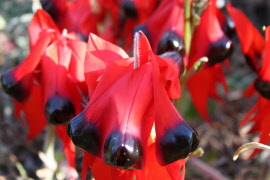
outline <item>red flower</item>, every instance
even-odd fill
[[[246,16],[242,11],[232,6],[231,3],[228,3],[227,8],[229,14],[233,20],[235,25],[236,32],[240,41],[242,49],[242,51],[246,58],[247,62],[254,71],[258,73],[260,70],[261,59],[263,52],[265,44],[265,42],[262,36],[258,30],[254,27],[252,23]]]
[[[45,118],[52,124],[61,125],[56,128],[57,133],[64,143],[64,149],[71,168],[75,168],[74,158],[75,147],[65,132],[65,124],[75,115],[82,111],[82,99],[81,94],[87,95],[87,85],[86,87],[83,71],[83,63],[86,50],[86,43],[81,41],[73,34],[61,34],[47,13],[42,10],[38,10],[34,16],[29,26],[30,42],[30,54],[16,67],[2,74],[1,78],[3,89],[15,99],[15,103],[16,109],[15,113],[19,118],[23,118],[21,114],[24,113],[28,126],[28,139],[32,139],[42,131],[47,124]]]
[[[166,165],[184,158],[198,147],[198,138],[196,132],[190,127],[187,124],[179,114],[170,100],[170,98],[180,98],[179,71],[176,71],[172,61],[166,61],[153,54],[147,39],[143,33],[140,32],[135,34],[134,51],[134,58],[119,58],[124,54],[116,54],[112,51],[116,49],[121,52],[120,48],[116,48],[108,43],[106,51],[97,47],[96,45],[98,41],[104,43],[104,41],[90,35],[91,42],[90,46],[96,50],[90,51],[91,56],[95,58],[95,62],[103,62],[106,66],[86,108],[68,124],[67,131],[75,145],[81,148],[87,152],[100,158],[107,164],[115,167],[127,169],[134,168],[139,169],[143,169],[150,152],[148,150],[148,139],[154,122],[155,123],[156,137],[156,158],[160,165]],[[95,76],[101,71],[98,68],[93,72]],[[90,78],[91,71],[87,73]]]
[[[259,93],[257,102],[242,121],[240,125],[242,126],[248,122],[250,121],[254,123],[251,128],[249,132],[250,133],[254,133],[259,132],[260,134],[260,138],[259,142],[265,144],[269,143],[270,139],[269,133],[270,131],[269,121],[270,113],[269,115],[270,101],[270,71],[269,67],[270,47],[270,42],[269,38],[270,32],[270,27],[269,25],[266,29],[266,43],[264,51],[264,57],[262,61],[262,65],[258,76],[256,80],[245,92],[245,94],[249,97],[250,97],[256,93],[256,89],[258,93]],[[254,150],[250,157],[252,157],[256,155],[256,154],[261,151],[257,149],[255,150]]]
[[[148,38],[155,53],[160,54],[164,53],[168,51],[175,51],[179,53],[183,58],[185,54],[185,50],[183,37],[184,25],[184,0],[165,0],[161,1],[157,8],[154,12],[144,24],[137,27],[137,30],[141,30],[145,33]]]
[[[208,62],[204,64],[204,65],[200,71],[194,74],[188,79],[187,84],[193,102],[196,108],[202,117],[208,122],[210,121],[207,110],[207,102],[209,97],[219,100],[223,100],[220,96],[217,91],[216,85],[219,83],[223,85],[224,90],[227,94],[228,90],[223,72],[221,63],[229,57],[233,49],[233,45],[231,41],[222,30],[219,20],[221,11],[216,7],[216,0],[211,0],[201,16],[200,23],[196,28],[192,38],[191,47],[187,68],[189,71],[194,65],[194,63],[203,57],[208,57]]]
[[[187,68],[189,69],[193,66],[196,61],[205,56],[209,58],[207,65],[210,66],[214,65],[214,64],[222,62],[227,59],[233,50],[233,46],[232,42],[225,34],[222,30],[220,24],[218,17],[220,16],[220,10],[216,6],[216,0],[209,0],[209,4],[202,14],[201,16],[199,25],[195,29],[192,39],[191,46]]]

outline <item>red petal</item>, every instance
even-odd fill
[[[66,46],[65,41],[60,40],[54,42],[46,49],[46,53],[43,57],[41,61],[41,67],[42,73],[41,82],[43,89],[43,93],[45,112],[48,120],[53,124],[63,124],[70,120],[75,114],[74,104],[71,100],[72,95],[70,94],[69,87],[70,83],[68,77],[68,70],[70,62],[71,56],[71,50]]]
[[[73,79],[73,81],[84,82],[85,80],[84,73],[84,62],[86,51],[86,43],[82,41],[78,40],[73,40],[69,39],[67,43],[68,46],[72,52],[72,55],[69,67],[69,72]]]
[[[14,68],[14,77],[18,80],[19,80],[25,75],[31,73],[35,70],[38,65],[40,61],[41,57],[45,51],[45,50],[49,44],[52,40],[53,36],[52,37],[53,33],[48,31],[43,31],[42,34],[42,36],[38,39],[36,44],[35,45],[31,50],[30,54],[27,57],[27,58],[22,61],[19,65]]]
[[[217,92],[218,92],[216,87],[218,83],[222,83],[225,93],[229,92],[228,91],[228,88],[226,84],[224,75],[220,64],[217,64],[211,67],[201,69],[200,71],[192,75],[187,81],[187,86],[189,90],[192,100],[193,103],[200,114],[206,121],[206,122],[210,123],[211,121],[208,114],[207,108],[208,100],[209,98],[213,98],[222,102],[223,100]]]
[[[63,96],[68,96],[68,92],[66,90],[68,89],[67,85],[68,77],[67,73],[69,67],[71,56],[71,51],[67,46],[63,44],[59,41],[54,41],[51,45],[47,47],[45,57],[44,55],[41,61],[42,73],[42,84],[44,91],[44,98],[47,99],[52,96],[55,94],[53,93],[58,93]]]
[[[41,92],[41,88],[37,87],[38,86],[33,86],[31,95],[27,101],[23,104],[22,104],[15,102],[15,115],[23,122],[24,118],[26,119],[28,130],[27,139],[30,140],[34,138],[44,129],[47,124],[47,122],[45,118],[43,109]],[[35,107],[35,109],[33,112],[33,107]]]
[[[160,72],[161,77],[164,79],[164,86],[170,99],[176,99],[180,98],[181,94],[181,90],[179,78],[179,68],[172,59],[168,58],[164,58],[162,59],[156,56],[156,60],[157,60],[159,66]]]
[[[157,180],[171,179],[176,180],[180,180],[184,179],[185,172],[183,170],[181,175],[180,170],[180,169],[184,170],[185,168],[185,160],[179,160],[173,163],[166,166],[161,166],[158,162],[156,158],[156,147],[155,143],[152,143],[148,148],[148,155],[146,161],[145,168],[141,170],[135,170],[136,179],[139,180],[146,180],[150,179]]]
[[[255,88],[254,87],[254,83],[250,84],[252,85],[249,85],[243,93],[244,95],[250,98],[251,96],[252,98],[252,94],[253,96],[256,92]]]
[[[50,16],[46,11],[39,9],[35,14],[28,27],[28,32],[30,44],[31,49],[34,45],[35,45],[39,38],[42,37],[40,33],[44,30],[49,29],[56,31],[56,33],[60,34],[58,28],[54,22],[51,18]]]
[[[260,33],[254,26],[244,13],[240,10],[232,6],[233,5],[229,2],[227,5],[227,9],[229,13],[235,24],[236,31],[241,44],[243,54],[245,55],[248,62],[251,66],[256,72],[260,72],[259,71],[260,60],[264,49],[265,43],[264,39]]]
[[[270,40],[268,39],[265,46],[265,50],[263,59],[261,68],[259,74],[259,75],[261,79],[261,80],[270,82],[270,59],[269,61],[270,55],[270,50],[269,52],[270,46]],[[270,26],[268,26],[265,31],[267,39],[268,37],[269,39],[270,30]]]
[[[85,61],[84,69],[86,82],[88,86],[88,89],[89,97],[91,97],[96,87],[100,77],[104,70],[106,66],[106,64],[112,61],[119,60],[119,59],[128,58],[128,56],[123,49],[109,42],[104,40],[93,34],[90,34],[88,43],[86,56]]]
[[[156,147],[157,154],[157,158],[160,164],[165,165],[176,161],[180,159],[186,158],[188,154],[196,149],[198,145],[198,138],[196,132],[190,127],[187,124],[178,112],[170,100],[168,96],[165,88],[161,80],[157,62],[153,54],[151,60],[153,67],[153,81],[154,97],[155,119],[156,139],[157,149]]]
[[[252,108],[246,115],[240,123],[240,126],[242,126],[248,122],[251,118],[251,117],[258,109],[258,104],[255,104]]]
[[[31,86],[33,79],[33,74],[37,67],[40,62],[40,59],[46,48],[52,39],[52,33],[48,32],[45,31],[42,37],[38,40],[36,44],[32,49],[30,53],[19,65],[12,69],[2,74],[1,78],[2,84],[4,91],[12,96],[17,100],[21,102],[26,101],[29,96],[31,92]]]
[[[83,110],[82,108],[82,104],[83,100],[87,99],[88,92],[87,87],[87,85],[85,81],[84,70],[84,62],[86,51],[86,45],[83,41],[77,40],[71,40],[70,38],[67,44],[70,49],[72,53],[71,59],[69,67],[69,73],[71,76],[70,82],[73,84],[69,85],[72,96],[72,101],[74,104],[76,112],[76,114],[78,114]]]
[[[269,115],[270,102],[269,100],[264,98],[261,96],[259,96],[258,101],[258,109],[255,115],[252,120],[254,123],[252,128],[249,133],[255,133],[259,132],[260,134],[260,138],[259,142],[263,144],[268,144],[270,140],[269,131],[269,126],[270,126],[269,122],[270,114]],[[262,150],[256,149],[255,149],[251,155],[250,158],[254,157],[257,153],[261,151]]]

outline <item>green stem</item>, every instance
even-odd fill
[[[53,125],[49,125],[48,127],[46,136],[44,146],[44,151],[46,155],[50,157],[54,157],[54,150],[55,136],[55,132],[54,127]]]
[[[188,55],[190,50],[191,38],[191,23],[190,21],[191,17],[190,0],[185,0],[184,3],[184,36],[185,44],[186,54]],[[180,112],[180,107],[181,101],[180,103],[180,98],[177,99],[173,101],[173,102],[177,110]],[[183,92],[183,88],[185,85],[185,81],[183,84],[181,79],[181,88]],[[185,75],[186,76],[185,74],[182,79],[185,79]]]
[[[48,126],[45,139],[44,146],[44,151],[46,158],[47,159],[44,159],[46,166],[51,169],[54,173],[52,173],[52,177],[53,176],[57,168],[57,163],[55,159],[55,151],[54,153],[55,145],[55,141],[56,137],[55,132],[55,127],[52,125],[48,125]]]
[[[185,44],[186,54],[189,54],[191,41],[191,24],[190,19],[191,21],[191,15],[190,0],[185,0],[184,3],[184,36]]]

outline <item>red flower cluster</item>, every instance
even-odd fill
[[[257,77],[255,81],[251,84],[244,93],[247,97],[251,97],[255,94],[258,94],[258,101],[243,119],[240,125],[242,126],[248,122],[253,122],[252,127],[249,131],[249,133],[253,133],[260,132],[260,138],[259,142],[265,144],[269,143],[270,139],[269,133],[270,131],[269,121],[270,93],[270,71],[269,67],[270,47],[270,26],[266,27],[265,32],[265,40],[257,29],[253,25],[243,12],[235,8],[229,3],[228,10],[235,23],[236,31],[241,43],[242,51],[246,58],[247,62],[253,70],[257,73]],[[250,157],[254,156],[261,150],[257,149],[253,151]]]
[[[268,65],[269,27],[266,31],[266,42],[243,14],[229,3],[225,7],[217,8],[217,0],[209,0],[201,15],[197,26],[193,27],[192,32],[185,32],[184,0],[145,1],[141,0],[99,0],[95,1],[83,0],[67,1],[45,0],[40,2],[44,9],[49,12],[53,19],[43,10],[38,10],[29,25],[30,53],[19,65],[1,75],[3,90],[14,98],[16,107],[16,114],[20,119],[22,110],[27,120],[29,130],[28,139],[32,139],[44,129],[48,122],[55,125],[57,133],[64,143],[64,148],[70,167],[75,169],[75,145],[84,151],[83,177],[85,177],[87,168],[91,167],[95,179],[112,179],[114,175],[121,179],[184,179],[185,158],[197,148],[199,142],[197,133],[185,122],[171,101],[181,97],[180,77],[192,74],[187,77],[187,87],[195,106],[200,114],[207,122],[211,121],[207,111],[208,97],[223,101],[216,87],[216,83],[221,83],[226,93],[228,90],[222,68],[223,64],[228,65],[227,60],[233,50],[233,44],[230,38],[234,31],[232,24],[232,18],[243,49],[249,63],[258,74],[258,78],[255,82],[255,89],[261,94],[258,103],[252,110],[243,123],[249,120],[251,114],[258,109],[257,114],[251,119],[255,122],[252,132],[261,131],[261,142],[267,143],[270,139],[265,119],[268,105],[270,78],[268,74]],[[195,64],[203,57],[208,57],[208,62],[204,63],[200,69],[194,69]],[[192,35],[190,47],[185,47],[184,33]],[[83,103],[86,96],[90,99],[88,103],[84,108]],[[133,58],[127,55],[132,47],[133,40]],[[192,7],[197,2],[193,1],[188,6]],[[260,60],[264,53],[264,59],[261,66]],[[114,44],[120,44],[124,49]]]
[[[84,57],[86,49],[86,43],[82,41],[73,33],[68,34],[64,31],[62,35],[48,14],[44,11],[38,9],[29,26],[30,48],[30,54],[16,67],[2,74],[1,79],[2,85],[5,92],[12,96],[15,101],[16,116],[21,119],[26,118],[28,129],[28,135],[27,139],[31,139],[35,137],[44,129],[48,122],[57,125],[56,130],[59,136],[63,141],[65,145],[64,149],[68,158],[69,162],[71,168],[75,168],[75,147],[70,140],[65,132],[65,124],[83,109],[81,93],[87,95],[87,89],[83,72],[84,62]]]

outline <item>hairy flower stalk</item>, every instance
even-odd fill
[[[134,62],[134,69],[138,68],[140,66],[140,62],[139,61],[140,57],[138,56],[140,56],[139,51],[139,47],[138,47],[139,45],[138,40],[139,42],[140,35],[137,31],[134,36],[133,52]]]

